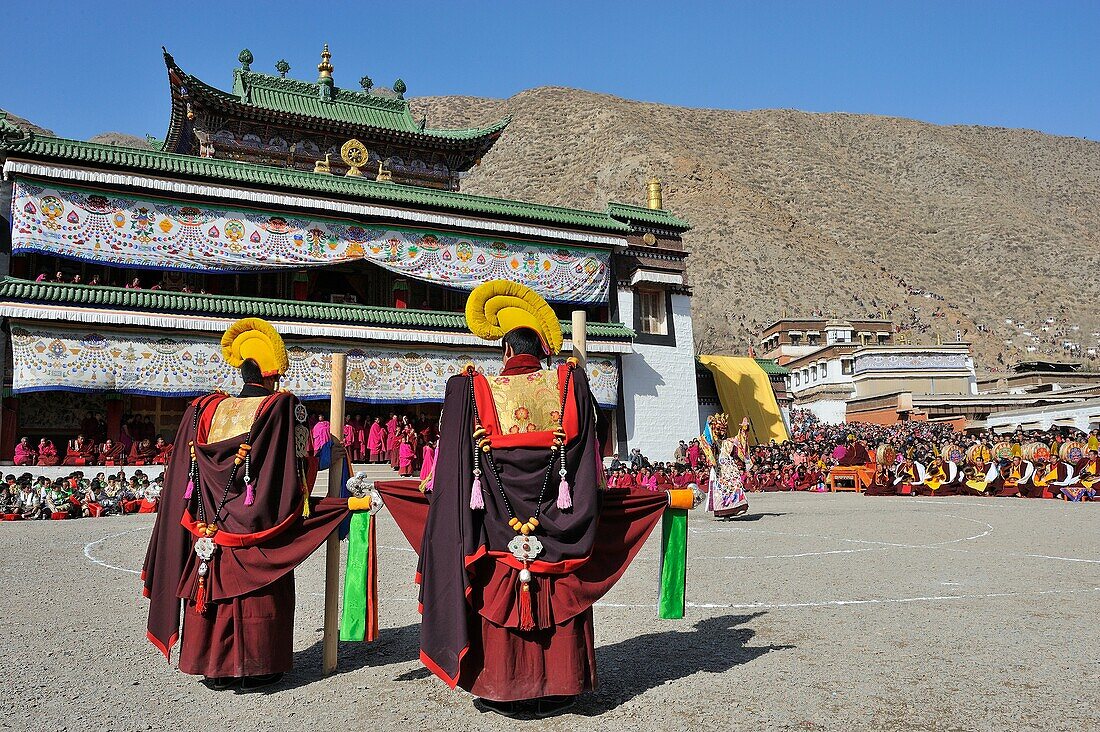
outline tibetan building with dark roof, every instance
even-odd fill
[[[166,51],[171,115],[168,132],[152,151],[32,134],[0,120],[3,232],[0,283],[5,398],[0,449],[10,451],[18,436],[48,437],[62,446],[87,412],[106,415],[106,435],[120,438],[128,417],[152,420],[158,433],[170,437],[188,398],[218,388],[233,389],[236,376],[220,359],[218,334],[240,316],[266,317],[285,335],[292,365],[282,384],[308,401],[328,398],[331,353],[348,353],[348,394],[352,414],[394,410],[432,420],[437,415],[446,379],[471,363],[490,373],[500,368],[499,350],[466,331],[462,314],[467,292],[486,279],[509,278],[531,286],[557,310],[570,348],[572,311],[586,311],[589,379],[601,411],[601,437],[607,453],[638,447],[658,460],[670,449],[669,434],[693,434],[697,428],[694,358],[683,236],[691,226],[664,208],[656,178],[641,195],[647,206],[611,202],[600,212],[461,193],[459,177],[489,153],[508,119],[477,129],[440,129],[412,118],[401,81],[384,93],[363,78],[361,92],[337,87],[327,46],[314,83],[287,78],[288,64],[278,62],[279,77],[254,71],[252,53],[242,52],[228,92],[187,75]],[[642,179],[657,171],[632,171]]]

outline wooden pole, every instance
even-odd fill
[[[587,319],[586,312],[582,310],[574,310],[572,313],[572,329],[573,357],[578,360],[580,368],[585,368],[587,359],[587,330],[586,332]]]
[[[328,475],[328,497],[340,497],[344,458],[343,431],[345,416],[346,370],[346,354],[337,353],[332,356],[331,390],[330,405],[331,457]],[[336,671],[338,658],[339,602],[339,569],[340,547],[338,534],[335,530],[326,542],[325,603],[323,631],[323,675],[330,675]]]

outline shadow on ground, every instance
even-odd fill
[[[744,625],[766,613],[758,612],[753,614],[727,615],[698,621],[690,631],[669,630],[632,637],[618,643],[596,648],[599,687],[595,692],[581,696],[572,713],[588,716],[596,716],[612,710],[651,689],[686,678],[698,672],[721,673],[748,663],[769,652],[794,648],[789,645],[751,647],[746,645],[756,633]]]
[[[572,712],[586,716],[595,716],[611,710],[656,687],[683,679],[699,672],[722,673],[740,665],[746,664],[769,652],[794,648],[790,645],[753,647],[746,644],[756,635],[746,624],[766,613],[762,611],[750,614],[728,615],[700,620],[689,630],[668,630],[641,635],[596,649],[599,687],[595,692],[583,695]],[[337,675],[365,668],[412,662],[419,658],[419,624],[411,624],[398,628],[381,630],[379,638],[375,643],[340,643]],[[294,667],[281,683],[264,692],[273,694],[321,681],[323,644],[320,640],[308,648],[295,653]],[[431,676],[427,669],[419,667],[396,676],[397,681],[412,681]]]
[[[778,517],[787,515],[787,512],[760,512],[758,513],[749,513],[722,519],[724,521],[732,523],[749,522],[757,521],[766,517]]]
[[[368,668],[415,661],[419,659],[419,623],[396,628],[381,629],[377,640],[373,642],[343,642],[339,644],[337,675]],[[272,688],[270,694],[311,684],[322,680],[323,641],[319,640],[313,645],[294,654],[294,666],[281,683]],[[397,680],[410,680],[431,675],[426,669],[416,669],[400,676]]]

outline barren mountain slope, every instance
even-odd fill
[[[527,90],[505,101],[456,96],[415,99],[414,114],[426,113],[431,126],[475,126],[509,113],[515,119],[484,162],[463,182],[463,191],[599,209],[610,199],[644,204],[644,180],[655,174],[664,182],[666,207],[696,224],[687,237],[697,345],[700,352],[743,353],[762,327],[778,317],[820,311],[855,317],[886,311],[917,342],[954,339],[957,330],[975,343],[979,369],[1000,370],[1002,362],[1041,357],[1086,359],[1100,329],[1094,278],[1100,267],[1100,143],[1027,131],[980,127],[945,127],[896,118],[774,110],[743,112],[672,107],[555,87]],[[1080,354],[1066,353],[1064,341],[1081,346]]]

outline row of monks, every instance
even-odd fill
[[[992,447],[977,443],[965,451],[953,443],[944,444],[939,453],[930,453],[923,463],[905,455],[899,460],[889,445],[878,448],[875,473],[866,490],[866,495],[905,495],[944,496],[961,495],[1044,498],[1059,498],[1072,501],[1093,500],[1100,485],[1100,462],[1096,446],[1078,442],[1063,442],[1056,451],[1044,443],[1035,442],[1024,445],[1001,444]]]
[[[154,440],[144,439],[133,442],[128,451],[124,445],[109,438],[100,444],[81,435],[68,441],[63,459],[51,440],[42,437],[35,447],[26,436],[15,446],[13,463],[18,466],[55,466],[61,464],[68,466],[100,465],[105,466],[138,465],[166,465],[172,453],[173,446],[161,437]]]

